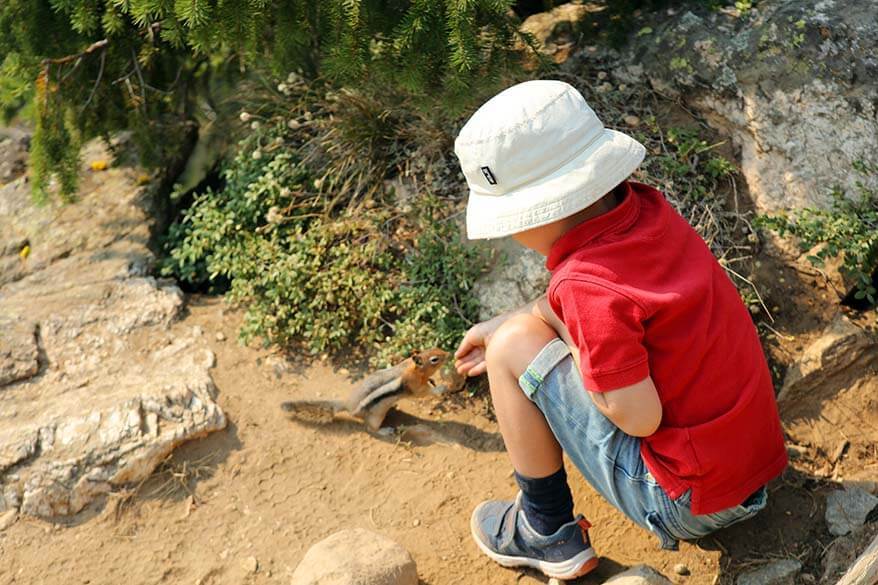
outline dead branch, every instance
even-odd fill
[[[49,58],[43,59],[42,63],[45,67],[51,64],[64,64],[81,58],[97,50],[102,49],[108,45],[108,39],[102,39],[104,40],[97,41],[80,53],[57,58]]]

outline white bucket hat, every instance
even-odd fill
[[[467,208],[467,234],[470,239],[498,238],[550,223],[571,215],[591,205],[628,177],[644,159],[645,146],[625,134],[605,128],[579,92],[567,83],[551,80],[535,80],[518,84],[503,91],[482,105],[465,124],[455,141],[455,149],[470,190]]]

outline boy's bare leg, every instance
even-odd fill
[[[531,315],[521,314],[510,318],[494,333],[486,349],[487,371],[494,408],[500,429],[513,466],[519,474],[533,478],[542,478],[557,472],[562,466],[562,450],[542,413],[520,388],[518,379],[542,348],[558,335],[543,320]]]

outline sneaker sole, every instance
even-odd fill
[[[588,548],[566,561],[551,562],[525,557],[502,555],[491,550],[480,540],[475,523],[475,514],[472,515],[470,524],[472,537],[480,549],[489,557],[500,565],[508,568],[521,567],[527,567],[537,569],[548,577],[563,580],[568,580],[580,577],[594,570],[598,566],[599,560],[596,556],[592,547]]]

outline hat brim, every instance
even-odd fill
[[[591,205],[632,174],[646,156],[644,146],[626,134],[606,128],[600,137],[578,155],[551,174],[537,181],[503,195],[483,195],[470,190],[466,215],[467,238],[472,239],[488,239],[499,238],[547,224],[569,216]]]

